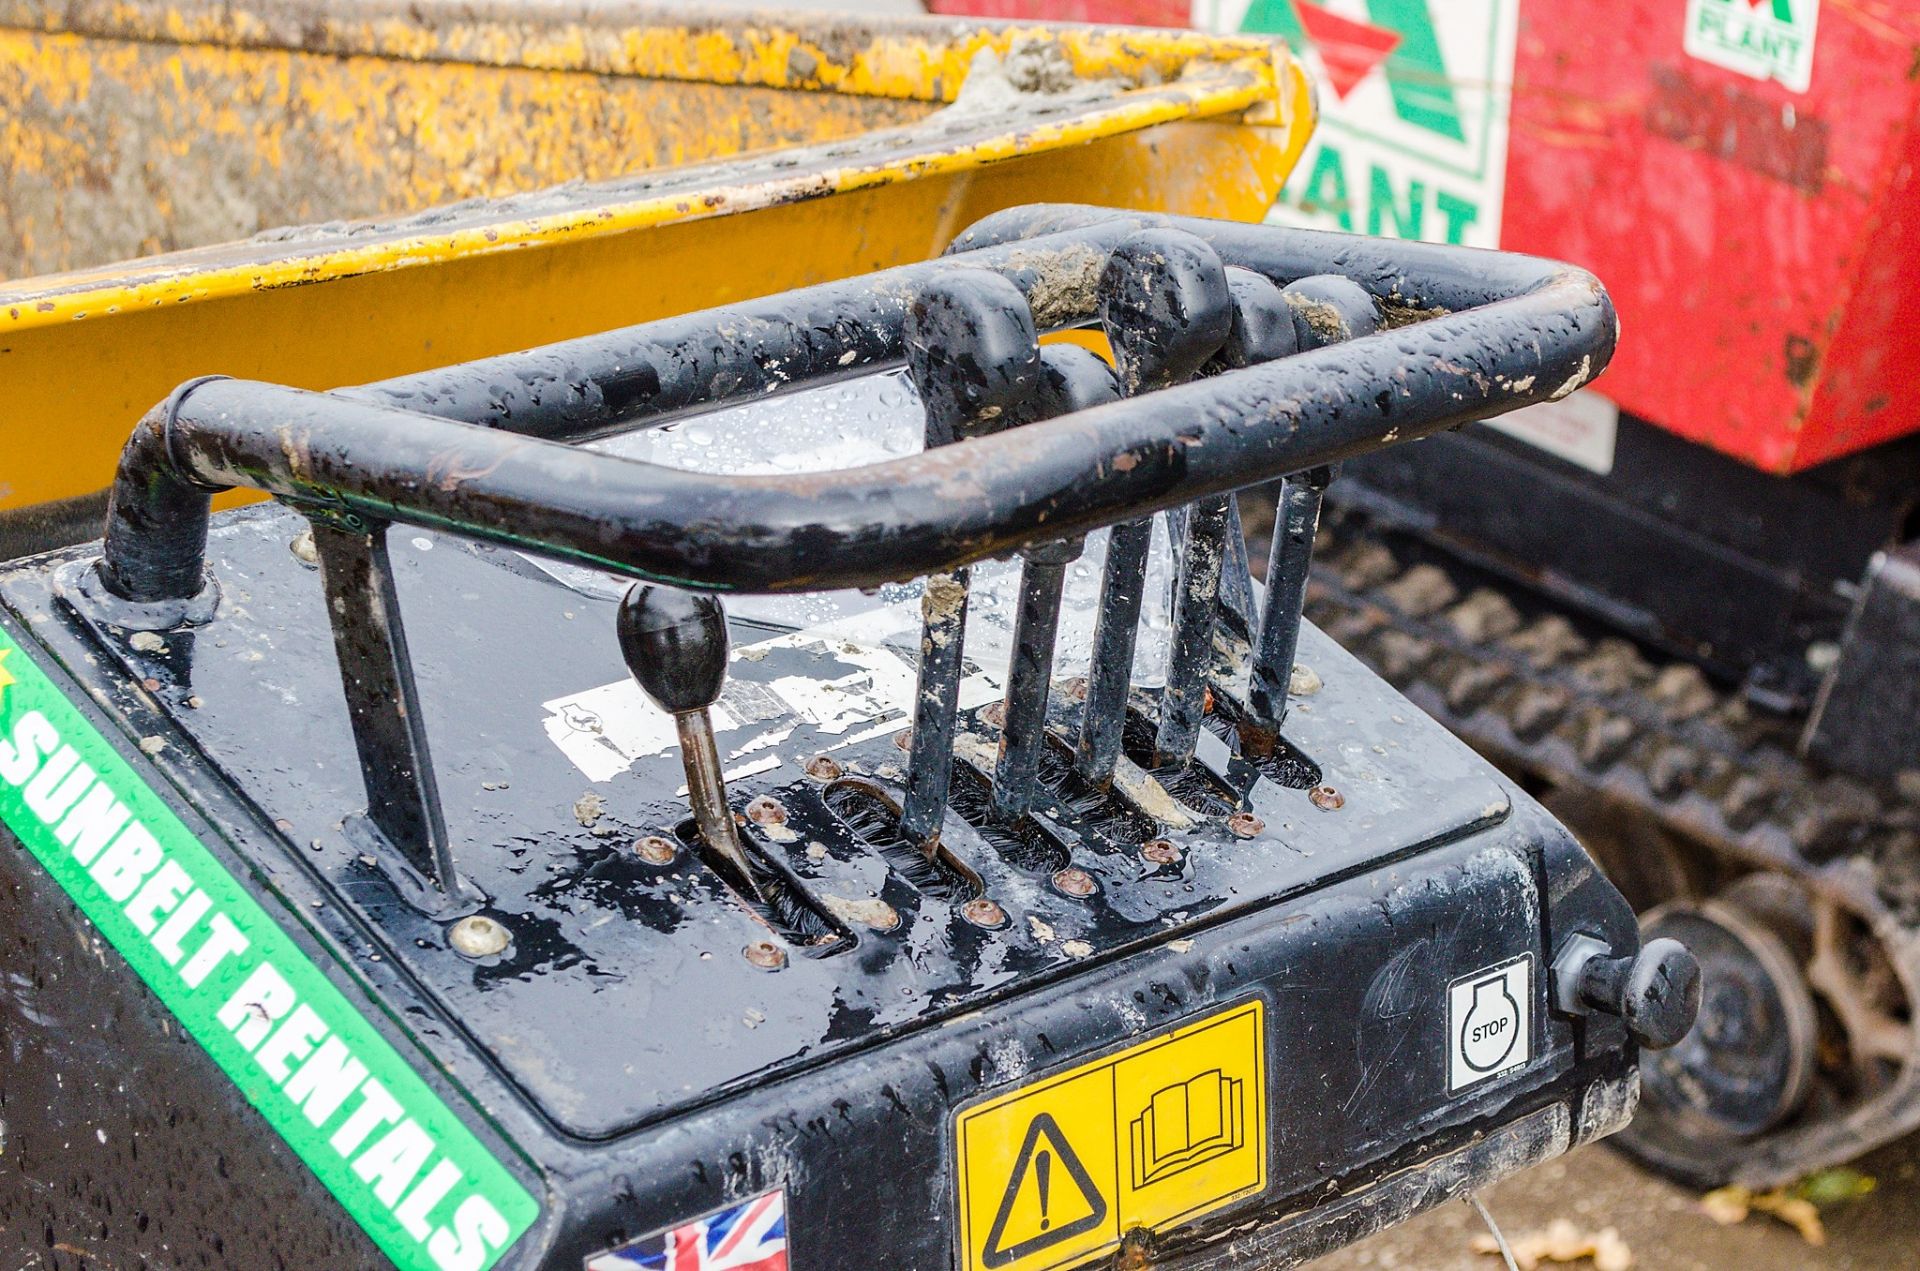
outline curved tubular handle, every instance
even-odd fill
[[[886,358],[898,360],[900,311],[916,284],[950,268],[990,267],[1022,287],[1042,328],[1088,321],[1103,253],[1137,230],[1171,225],[1205,240],[1224,261],[1281,280],[1342,272],[1364,287],[1390,322],[1377,334],[992,436],[859,468],[803,475],[721,476],[685,472],[387,406],[357,396],[227,380],[190,384],[140,422],[123,453],[114,488],[99,581],[121,600],[155,603],[201,590],[209,496],[229,486],[265,490],[331,516],[427,525],[648,580],[713,591],[786,592],[872,586],[934,572],[1325,464],[1572,392],[1606,365],[1618,336],[1613,307],[1592,275],[1550,261],[1467,249],[1089,209],[1039,208],[990,217],[967,241],[1007,243],[804,293],[817,318],[835,309],[890,312]],[[619,428],[614,411],[599,410],[566,423],[568,438]],[[488,360],[495,372],[550,357],[539,352]],[[1060,221],[1060,233],[1022,238]]]

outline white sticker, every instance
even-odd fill
[[[1527,443],[1575,465],[1603,476],[1611,472],[1614,465],[1620,409],[1610,400],[1591,390],[1580,390],[1561,400],[1540,403],[1484,422],[1489,427]]]
[[[897,731],[909,724],[916,685],[915,669],[893,651],[809,630],[785,635],[733,650],[731,674],[710,715],[728,761],[755,755],[783,742],[801,725],[842,739],[827,749],[836,749]],[[661,754],[678,745],[674,719],[648,699],[635,681],[629,678],[543,702],[545,732],[566,757],[592,781],[612,780],[641,758]],[[854,669],[833,679],[802,675],[755,678],[753,669],[777,650],[790,650]],[[982,705],[998,695],[997,685],[978,673],[961,682],[961,708]],[[779,757],[774,754],[727,775],[743,775],[779,766]]]
[[[1810,87],[1820,0],[1688,0],[1683,49],[1694,58],[1756,79],[1777,81],[1793,92],[1804,92]]]
[[[1304,55],[1320,88],[1321,122],[1274,209],[1273,220],[1371,235],[1488,247],[1499,246],[1519,0],[1227,0],[1194,0],[1195,24],[1216,31],[1279,34]]]
[[[1530,1014],[1533,957],[1529,954],[1452,981],[1448,990],[1449,1092],[1457,1092],[1528,1063],[1531,1043]]]

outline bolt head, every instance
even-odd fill
[[[658,866],[665,866],[674,863],[678,855],[678,847],[674,841],[666,837],[658,835],[651,835],[640,838],[634,845],[635,854],[644,862]]]
[[[1332,786],[1323,784],[1312,788],[1309,792],[1310,802],[1317,808],[1323,811],[1336,811],[1343,807],[1345,802],[1344,795]]]
[[[1089,690],[1089,679],[1084,676],[1073,676],[1062,681],[1061,688],[1062,693],[1069,701],[1084,702],[1087,698]]]
[[[1092,895],[1097,888],[1093,878],[1085,871],[1076,867],[1070,867],[1056,872],[1051,880],[1056,889],[1069,896],[1082,898]]]
[[[510,933],[504,925],[492,918],[476,914],[459,919],[448,929],[449,946],[463,956],[476,959],[494,956],[505,951],[510,942]]]
[[[988,897],[979,897],[966,902],[961,908],[962,916],[970,923],[985,929],[998,929],[1007,925],[1008,916],[1000,904]]]
[[[747,803],[746,814],[749,820],[758,825],[784,825],[789,817],[783,804],[769,796],[760,796]]]
[[[843,775],[842,766],[829,756],[822,754],[813,757],[806,763],[805,770],[808,776],[821,781],[831,781]]]
[[[1005,706],[1004,701],[997,701],[988,704],[978,712],[978,719],[993,727],[998,728],[1004,726],[1005,714]]]
[[[1160,864],[1168,864],[1177,863],[1180,859],[1180,850],[1168,839],[1154,839],[1142,844],[1141,853],[1146,860]]]
[[[894,746],[903,751],[910,751],[912,746],[912,728],[904,728],[894,735],[893,742]]]
[[[1238,812],[1228,818],[1227,827],[1236,837],[1248,839],[1255,837],[1264,831],[1265,825],[1262,819],[1250,812]]]
[[[757,941],[746,946],[743,950],[743,956],[750,965],[762,970],[775,971],[785,967],[788,955],[779,946],[769,941]]]

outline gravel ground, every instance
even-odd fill
[[[1591,1146],[1506,1181],[1481,1197],[1509,1239],[1544,1229],[1556,1219],[1568,1219],[1585,1232],[1614,1227],[1634,1254],[1635,1271],[1885,1271],[1920,1267],[1920,1139],[1872,1153],[1854,1166],[1877,1180],[1877,1189],[1865,1198],[1823,1211],[1828,1240],[1824,1247],[1810,1246],[1791,1228],[1759,1214],[1736,1226],[1720,1227],[1701,1211],[1698,1195],[1649,1175],[1606,1146]],[[1473,1253],[1470,1241],[1485,1228],[1466,1204],[1453,1203],[1313,1264],[1313,1271],[1500,1271],[1499,1258]],[[1584,1261],[1569,1265],[1576,1271],[1593,1265]]]

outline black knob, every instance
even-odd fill
[[[1298,346],[1302,351],[1314,349],[1371,334],[1378,329],[1379,312],[1370,294],[1350,278],[1332,274],[1311,276],[1297,280],[1282,291],[1292,308]]]
[[[617,635],[624,660],[644,691],[660,708],[676,715],[707,709],[718,699],[723,687],[729,658],[729,639],[723,606],[717,597],[656,584],[636,583],[621,601],[617,617]]]
[[[1231,266],[1226,271],[1232,302],[1232,324],[1228,337],[1207,365],[1208,372],[1236,369],[1268,362],[1300,351],[1293,310],[1280,287],[1261,273]]]
[[[1190,232],[1156,228],[1130,235],[1112,250],[1100,280],[1101,320],[1128,396],[1186,381],[1196,375],[1229,335],[1232,325],[1232,301],[1225,268],[1213,248]]]
[[[908,370],[927,412],[927,445],[940,446],[962,437],[999,430],[1015,424],[1040,385],[1040,350],[1031,311],[1021,290],[1005,277],[987,270],[957,268],[940,273],[919,290],[909,307],[904,325]]]
[[[1692,1027],[1701,1004],[1701,974],[1698,961],[1679,941],[1668,938],[1657,938],[1647,943],[1638,954],[1631,957],[1592,956],[1580,969],[1577,993],[1580,1002],[1594,1010],[1621,1017],[1635,1041],[1648,1049],[1665,1049],[1678,1043]]]
[[[1042,349],[1042,366],[1039,390],[1025,413],[1025,422],[1049,419],[1120,399],[1119,383],[1111,367],[1097,355],[1085,348],[1070,344],[1053,344]]]

